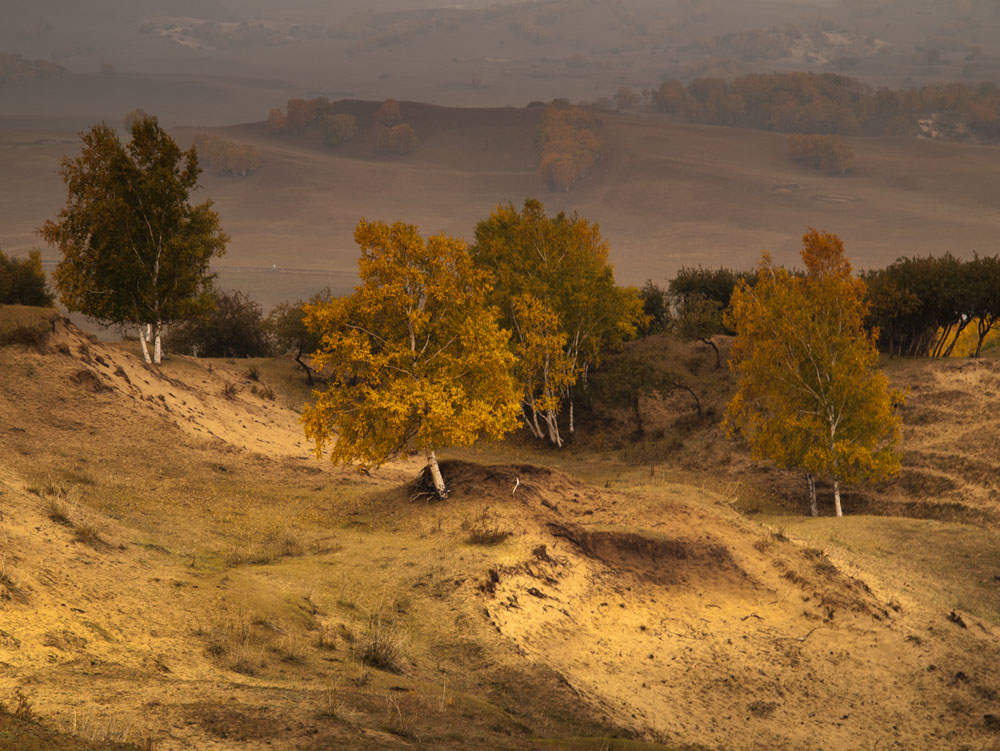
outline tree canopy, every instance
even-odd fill
[[[53,276],[63,304],[100,321],[124,327],[128,325],[151,328],[155,344],[153,362],[161,361],[161,330],[165,323],[191,318],[211,305],[212,276],[209,272],[210,259],[223,254],[228,239],[209,200],[192,206],[189,195],[196,188],[199,171],[195,149],[183,152],[152,116],[136,120],[131,126],[131,141],[123,146],[114,129],[101,123],[81,135],[83,149],[79,157],[64,159],[59,172],[69,191],[66,206],[40,228],[40,234],[64,254]],[[145,340],[140,334],[144,356],[151,361]]]
[[[359,269],[361,283],[351,296],[306,306],[306,324],[321,335],[320,347],[313,358],[313,367],[330,371],[329,385],[303,413],[306,436],[316,444],[317,454],[329,444],[333,461],[357,464],[362,470],[378,466],[407,448],[414,448],[427,456],[427,467],[438,495],[444,498],[448,492],[435,458],[437,448],[471,444],[481,436],[499,437],[517,425],[518,393],[511,371],[514,359],[507,346],[510,333],[500,328],[497,311],[488,305],[489,279],[485,271],[475,267],[464,242],[442,234],[423,239],[415,226],[398,222],[391,225],[360,220],[354,237],[361,250]]]
[[[523,389],[522,404],[526,423],[535,436],[561,446],[564,440],[558,417],[564,405],[569,407],[569,432],[573,433],[573,387],[599,361],[604,352],[632,336],[645,318],[638,290],[615,286],[613,269],[607,261],[608,247],[597,226],[576,215],[548,217],[541,202],[529,198],[520,211],[509,203],[498,206],[488,218],[478,223],[472,252],[477,264],[492,276],[491,300],[502,312],[504,325],[512,331],[511,348],[517,358],[518,378]]]
[[[738,432],[746,438],[756,458],[771,461],[781,467],[805,470],[813,491],[813,475],[833,482],[836,515],[841,516],[840,484],[882,478],[899,470],[900,419],[892,407],[902,397],[890,389],[886,378],[879,368],[874,332],[865,331],[865,283],[852,275],[851,266],[836,235],[810,230],[804,237],[802,255],[807,274],[795,275],[773,264],[765,252],[754,288],[742,280],[734,291],[726,322],[737,332],[729,363],[738,377],[738,390],[729,404],[725,424],[730,435]],[[816,513],[815,497],[812,493],[812,511]]]

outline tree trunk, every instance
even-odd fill
[[[526,400],[522,400],[522,413],[525,419],[525,423],[529,430],[536,439],[540,440],[544,440],[544,435],[538,422],[538,415],[533,405],[529,404]]]
[[[157,322],[154,327],[154,349],[153,362],[158,365],[161,363],[162,355],[162,323]]]
[[[839,481],[835,479],[833,482],[834,492],[834,499],[835,513],[838,518],[843,516],[842,512],[840,490]]]
[[[147,345],[146,333],[141,325],[139,326],[140,334],[139,339],[145,364],[150,364],[152,362]]]
[[[815,485],[815,477],[811,474],[807,474],[806,477],[807,484],[810,500],[810,512],[812,517],[818,517],[818,509]]]
[[[715,365],[716,369],[721,368],[721,356],[720,351],[716,344],[709,338],[705,338],[700,340],[712,347],[715,353],[716,359],[716,363]]]
[[[443,500],[447,497],[448,491],[444,482],[434,451],[430,450],[427,454],[427,467],[430,473],[433,484],[439,498]]]
[[[559,431],[557,417],[556,413],[550,409],[547,413],[544,419],[548,427],[549,437],[550,441],[558,448],[562,448],[563,444]]]
[[[571,398],[569,401],[569,409],[568,413],[569,423],[569,433],[572,434],[575,432],[574,414],[574,403]]]
[[[950,356],[962,333],[971,319],[967,319],[958,324],[958,327],[950,344],[944,352],[942,356],[946,358]]]

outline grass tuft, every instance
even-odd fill
[[[354,651],[363,664],[376,669],[398,674],[403,673],[403,635],[396,620],[378,609],[369,615],[365,629],[353,645]]]
[[[501,526],[499,519],[491,515],[488,507],[483,509],[480,515],[470,521],[463,522],[463,528],[469,531],[466,540],[469,544],[490,546],[498,544],[511,536],[514,531]]]
[[[96,550],[107,550],[112,546],[101,536],[100,531],[93,525],[88,523],[84,523],[75,526],[74,531],[73,540],[86,545]]]

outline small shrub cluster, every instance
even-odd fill
[[[195,137],[193,144],[198,154],[200,164],[220,176],[236,176],[243,177],[255,173],[260,167],[260,158],[256,149],[248,144],[240,144],[209,134],[200,134]]]
[[[0,249],[0,304],[15,304],[31,306],[48,307],[53,305],[54,297],[48,290],[46,277],[42,267],[40,251],[32,250],[26,258],[17,258],[6,254]]]
[[[787,137],[787,142],[791,158],[818,170],[845,174],[852,164],[854,156],[853,150],[839,139],[831,135],[808,135],[792,134]]]
[[[216,292],[214,306],[199,317],[171,328],[166,337],[166,345],[175,352],[203,357],[262,357],[271,355],[271,342],[264,320],[261,306],[242,291]]]

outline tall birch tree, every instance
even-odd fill
[[[730,435],[740,433],[747,439],[755,458],[770,461],[781,467],[800,469],[806,473],[813,516],[818,514],[815,493],[815,477],[833,483],[835,515],[842,516],[840,485],[892,475],[899,470],[900,419],[893,409],[902,396],[890,388],[886,377],[878,367],[877,332],[865,330],[865,282],[855,277],[838,236],[811,230],[804,236],[801,256],[806,268],[805,275],[794,275],[774,265],[765,251],[755,286],[739,281],[726,316],[726,323],[737,333],[729,364],[739,378],[737,391],[727,408],[725,426]]]
[[[69,310],[81,312],[106,324],[138,327],[145,362],[159,363],[162,355],[161,337],[164,324],[193,317],[210,306],[213,275],[208,271],[211,258],[223,255],[228,239],[209,200],[192,206],[189,195],[196,189],[199,170],[195,149],[183,152],[153,117],[142,117],[131,124],[131,142],[123,145],[114,129],[101,123],[82,134],[81,156],[64,159],[59,173],[68,188],[67,206],[38,230],[42,237],[64,254],[53,276],[61,301]],[[153,356],[148,351],[146,335],[154,342]]]
[[[511,347],[519,362],[517,371],[522,390],[522,408],[526,426],[538,438],[560,447],[565,443],[564,430],[574,433],[574,388],[600,360],[604,352],[632,336],[645,318],[638,289],[616,287],[613,268],[608,262],[608,246],[597,225],[578,216],[561,214],[548,218],[541,202],[529,198],[519,212],[511,203],[502,204],[477,225],[472,253],[477,265],[489,272],[493,287],[490,299],[502,312],[504,325],[512,331]],[[560,414],[567,418],[560,427]]]

